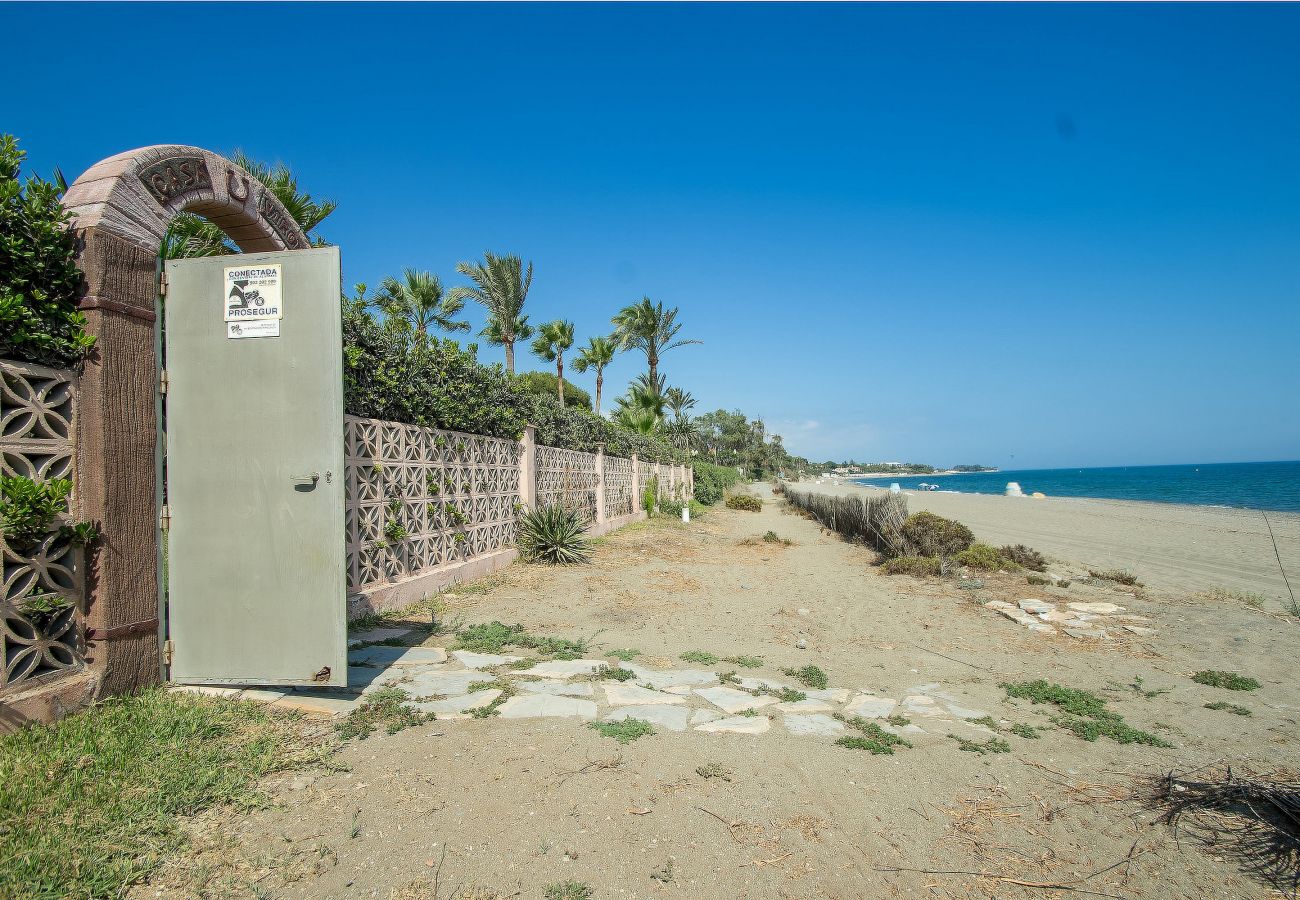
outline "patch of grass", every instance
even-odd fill
[[[1009,743],[1002,739],[994,737],[982,742],[973,741],[949,732],[948,737],[956,741],[961,751],[977,753],[981,755],[992,753],[996,754],[1010,752],[1011,748]]]
[[[902,727],[911,724],[911,719],[907,716],[896,713],[888,716],[885,721],[889,724],[896,727]]]
[[[828,679],[825,672],[815,665],[809,665],[798,669],[790,668],[782,668],[782,673],[788,676],[796,678],[806,687],[819,690],[825,690],[828,686]]]
[[[537,665],[541,660],[531,657],[526,657],[506,663],[502,668],[517,671],[530,669]]]
[[[1266,599],[1262,594],[1256,592],[1235,590],[1220,587],[1216,587],[1193,595],[1193,599],[1205,602],[1238,602],[1255,609],[1261,609]]]
[[[521,624],[507,625],[497,621],[464,627],[457,634],[455,648],[487,653],[500,653],[508,647],[519,647],[533,650],[542,655],[564,660],[578,659],[588,651],[589,641],[585,639],[573,640],[532,635]]]
[[[735,671],[727,671],[729,672],[718,673],[718,677],[720,684],[726,685],[729,684],[739,684],[739,679]]]
[[[491,702],[482,706],[469,710],[471,717],[478,719],[484,719],[498,716],[500,706],[517,693],[516,687],[510,681],[498,682],[501,693]]]
[[[745,717],[757,717],[759,714],[757,710],[753,708],[749,708],[741,711],[738,715]]]
[[[886,575],[910,575],[920,577],[941,575],[942,565],[938,557],[930,557],[911,555],[891,557],[882,564],[881,569]]]
[[[153,689],[134,695],[107,699],[51,725],[35,725],[0,739],[0,895],[45,900],[69,897],[117,897],[185,847],[188,839],[179,819],[215,805],[255,803],[257,779],[274,772],[302,767],[320,759],[326,748],[308,749],[293,716],[277,716],[261,704],[203,697]]]
[[[614,657],[622,662],[626,662],[630,661],[641,654],[639,650],[630,648],[609,651],[604,655]]]
[[[712,665],[720,661],[720,658],[713,654],[706,651],[696,650],[692,650],[681,654],[679,658],[684,661],[706,665]]]
[[[994,571],[1003,570],[1014,571],[1020,568],[1019,564],[1003,556],[999,550],[990,545],[976,542],[953,558],[958,564],[970,568],[987,571]]]
[[[1192,677],[1193,681],[1205,685],[1235,691],[1253,691],[1258,689],[1262,686],[1256,679],[1233,672],[1217,670],[1205,670],[1197,673]]]
[[[807,699],[807,694],[794,688],[786,687],[778,688],[773,688],[763,685],[749,692],[756,696],[767,695],[773,696],[782,702],[790,703],[802,701]]]
[[[1089,574],[1092,578],[1140,588],[1142,584],[1139,580],[1137,575],[1127,570],[1117,569],[1104,571],[1096,570],[1089,570]]]
[[[779,544],[783,546],[791,546],[794,544],[791,540],[779,537],[773,530],[769,530],[762,536],[762,540],[767,543]]]
[[[1105,700],[1090,692],[1061,686],[1041,679],[1037,681],[1000,684],[1010,698],[1028,699],[1035,704],[1052,704],[1063,712],[1051,720],[1060,727],[1070,731],[1083,740],[1094,741],[1103,736],[1122,744],[1137,743],[1156,747],[1169,748],[1174,746],[1159,737],[1133,728],[1118,714],[1107,710]]]
[[[1204,708],[1218,711],[1227,711],[1235,715],[1242,716],[1252,716],[1251,710],[1241,706],[1227,703],[1223,701],[1218,701],[1211,703],[1204,704]]]
[[[838,739],[835,744],[851,749],[866,750],[875,755],[893,755],[895,747],[901,746],[910,749],[914,746],[904,738],[886,731],[878,724],[858,716],[847,717],[838,713],[834,717],[860,732],[862,736],[845,736]]]
[[[726,507],[730,509],[756,512],[760,512],[762,508],[762,502],[760,498],[749,494],[739,493],[727,495],[725,502]]]
[[[981,725],[995,731],[999,731],[1000,729],[997,721],[990,715],[986,715],[977,719],[969,720],[972,724]]]
[[[601,665],[594,673],[595,679],[604,679],[615,680],[621,682],[625,682],[636,677],[633,671],[619,667],[612,667],[605,665]]]
[[[742,655],[741,656],[727,657],[723,658],[722,661],[730,663],[746,668],[760,668],[763,664],[762,658],[750,656]]]
[[[1030,739],[1039,739],[1039,734],[1040,728],[1022,723],[1013,723],[1007,730],[1011,733],[1023,738]]]
[[[591,887],[585,883],[572,880],[553,883],[545,887],[544,900],[592,900],[594,893]]]
[[[730,782],[734,773],[722,766],[720,763],[714,762],[695,768],[696,773],[703,778],[708,779],[717,778],[725,781]]]
[[[1292,599],[1284,605],[1284,611],[1289,615],[1300,618],[1300,601]]]
[[[630,717],[617,722],[594,722],[588,723],[588,727],[596,730],[605,737],[612,738],[623,744],[627,744],[644,736],[653,735],[654,731],[650,723],[645,720]]]
[[[363,739],[370,736],[378,726],[385,725],[388,733],[392,734],[432,719],[432,715],[421,713],[407,703],[411,698],[408,692],[396,686],[386,686],[370,694],[341,721],[335,724],[336,733],[343,740],[355,738]]]

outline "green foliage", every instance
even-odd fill
[[[252,801],[258,780],[271,773],[302,766],[314,759],[302,750],[296,727],[256,703],[204,698],[151,689],[132,695],[107,698],[52,725],[34,725],[0,738],[0,895],[28,900],[120,897],[187,844],[186,818],[210,807]]]
[[[1003,753],[1010,752],[1011,748],[1008,742],[999,738],[991,738],[982,743],[974,741],[949,733],[948,736],[957,742],[960,750],[968,752],[973,752],[983,755],[989,753]]]
[[[594,722],[588,723],[588,727],[598,731],[605,737],[612,738],[623,744],[627,744],[641,737],[654,734],[654,730],[648,721],[641,719],[629,717],[617,722]]]
[[[18,603],[18,609],[27,620],[38,629],[44,632],[53,621],[66,610],[73,606],[73,602],[67,598],[54,594],[29,594],[21,599]]]
[[[614,657],[620,661],[627,662],[640,655],[640,651],[636,649],[628,648],[608,651],[605,655]]]
[[[1019,568],[1018,564],[1003,556],[999,550],[987,544],[976,542],[966,549],[957,554],[954,559],[958,564],[971,568],[988,571],[1009,570],[1013,571]]]
[[[519,520],[517,541],[522,555],[526,561],[547,563],[553,565],[566,565],[584,563],[590,559],[590,542],[584,533],[588,523],[579,511],[558,504],[554,504],[527,511]]]
[[[739,656],[727,657],[722,660],[745,668],[757,668],[761,667],[763,663],[761,658],[751,656],[741,655]]]
[[[973,534],[969,528],[958,522],[944,518],[926,510],[909,515],[901,527],[903,538],[913,549],[916,555],[928,557],[948,557],[959,553],[970,547],[974,540]]]
[[[935,557],[928,557],[908,555],[887,559],[881,566],[882,571],[888,575],[896,575],[903,574],[921,577],[940,575],[942,570],[941,561]]]
[[[1095,741],[1102,735],[1122,744],[1137,743],[1157,747],[1168,748],[1173,746],[1157,736],[1134,729],[1119,715],[1106,709],[1105,700],[1091,692],[1065,687],[1039,679],[1031,682],[1005,683],[1001,685],[1009,698],[1027,699],[1036,704],[1053,704],[1064,714],[1053,717],[1053,722],[1084,740]]]
[[[507,647],[512,646],[532,649],[543,655],[564,659],[577,659],[588,651],[588,643],[586,639],[573,640],[531,635],[522,624],[506,625],[498,621],[487,623],[464,627],[457,633],[456,648],[488,653],[500,653]]]
[[[483,263],[459,262],[456,271],[471,280],[473,285],[453,288],[448,296],[457,300],[471,299],[482,305],[488,313],[488,322],[482,333],[484,338],[505,348],[508,373],[514,374],[514,344],[516,340],[526,340],[533,332],[522,312],[533,276],[533,264],[528,262],[526,269],[521,258],[514,255],[498,255],[489,251],[485,253]]]
[[[692,419],[693,442],[705,459],[714,464],[735,469],[739,467],[748,479],[769,480],[774,477],[784,475],[792,477],[811,470],[811,464],[805,459],[793,456],[787,452],[779,435],[768,435],[762,419],[751,420],[738,410],[729,412],[721,409],[710,413],[704,413]]]
[[[1204,685],[1235,691],[1251,691],[1259,689],[1261,685],[1256,679],[1233,672],[1216,670],[1207,670],[1196,673],[1191,680]]]
[[[1036,572],[1042,572],[1046,570],[1047,560],[1037,551],[1022,544],[1003,546],[1000,551],[1002,556],[1010,560],[1023,568]]]
[[[464,301],[445,295],[442,283],[438,276],[429,272],[406,268],[401,279],[385,277],[375,303],[385,315],[385,325],[407,339],[420,343],[426,343],[433,328],[448,331],[465,331],[469,329],[468,323],[454,319],[463,309]]]
[[[594,893],[590,886],[585,883],[570,880],[563,882],[559,882],[548,885],[545,890],[545,900],[592,900]]]
[[[788,676],[796,678],[806,687],[823,691],[828,685],[828,678],[825,672],[815,665],[809,665],[801,668],[782,668],[782,673]]]
[[[1142,585],[1137,576],[1130,571],[1117,569],[1104,571],[1094,570],[1089,570],[1089,575],[1094,578],[1101,580],[1114,582],[1128,586],[1141,587]]]
[[[720,466],[704,462],[695,461],[693,465],[695,490],[694,494],[696,499],[703,504],[712,505],[721,501],[727,490],[740,482],[741,477],[734,467]]]
[[[394,734],[404,729],[432,719],[433,715],[425,715],[409,705],[410,695],[403,689],[393,686],[386,686],[371,693],[341,721],[335,724],[335,730],[341,739],[363,738],[370,736],[378,726],[383,725],[389,734]]]
[[[696,773],[705,779],[717,778],[729,782],[732,780],[733,773],[717,762],[712,762],[695,768]]]
[[[1013,723],[1007,730],[1014,734],[1027,739],[1039,739],[1039,729],[1034,726],[1022,723]]]
[[[876,755],[892,755],[897,747],[904,747],[910,749],[914,746],[905,739],[883,729],[879,724],[866,720],[859,716],[848,717],[837,713],[834,717],[860,732],[862,736],[845,736],[838,739],[835,744],[851,749],[866,750]]]
[[[783,539],[772,530],[768,530],[762,537],[762,540],[766,543],[770,543],[781,544],[785,546],[790,546],[793,542],[788,539]]]
[[[516,377],[519,388],[531,394],[553,398],[558,395],[558,379],[556,373],[530,371],[521,373]],[[566,378],[564,390],[564,402],[566,407],[590,411],[592,407],[592,398],[589,393]]]
[[[696,650],[692,650],[681,654],[679,658],[685,661],[705,665],[712,665],[720,661],[720,657],[706,651]]]
[[[742,493],[734,493],[727,496],[725,502],[726,507],[731,509],[755,512],[761,511],[762,507],[762,503],[761,499],[753,495]]]
[[[1223,701],[1216,702],[1204,704],[1204,708],[1219,711],[1227,711],[1235,715],[1242,716],[1252,716],[1251,710],[1241,706],[1227,703]]]
[[[654,513],[658,498],[658,480],[657,476],[653,476],[646,481],[642,493],[641,503],[644,510],[648,515]]]
[[[34,176],[20,183],[19,170],[25,155],[12,135],[0,135],[0,357],[58,367],[77,367],[94,344],[94,338],[84,332],[85,317],[77,311],[77,297],[82,278],[75,264],[75,237],[66,227],[70,217],[61,205],[59,187]]]
[[[7,543],[16,550],[27,550],[41,541],[51,530],[56,519],[67,511],[67,500],[73,484],[67,479],[52,479],[39,483],[23,476],[0,476],[0,525]]]
[[[595,678],[599,680],[615,680],[621,682],[625,682],[636,677],[636,673],[631,670],[620,667],[611,667],[606,665],[602,665],[593,673]]]

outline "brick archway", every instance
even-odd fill
[[[94,696],[131,690],[159,680],[156,457],[157,449],[157,385],[156,326],[158,253],[168,224],[183,211],[202,215],[220,228],[245,252],[308,248],[308,238],[274,195],[234,162],[200,148],[180,145],[158,145],[121,153],[93,165],[70,186],[63,200],[79,240],[79,265],[85,275],[85,293],[80,305],[88,320],[86,330],[96,337],[95,349],[80,378],[80,401],[76,433],[77,515],[101,523],[102,540],[87,591],[87,660],[92,679],[86,689]]]

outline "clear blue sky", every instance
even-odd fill
[[[408,265],[431,269],[456,284],[454,264],[489,249],[531,257],[538,270],[528,305],[534,322],[561,316],[575,320],[580,340],[608,330],[611,313],[644,294],[680,307],[686,333],[706,342],[665,356],[665,373],[709,408],[726,407],[760,415],[806,456],[1033,467],[1300,458],[1300,8],[1294,5],[1008,6],[172,6],[6,5],[8,87],[0,127],[21,137],[33,172],[61,166],[71,178],[102,157],[136,146],[176,141],[291,163],[306,187],[341,204],[320,233],[342,247],[345,283],[376,282]],[[628,356],[608,373],[615,392],[642,367]]]

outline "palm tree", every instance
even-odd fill
[[[473,299],[488,310],[488,323],[481,334],[491,343],[504,346],[507,372],[514,374],[514,345],[517,340],[526,339],[531,332],[522,311],[533,275],[533,264],[528,262],[526,272],[522,261],[517,255],[498,256],[489,251],[485,255],[483,263],[461,262],[457,264],[457,271],[474,282],[473,286],[460,286],[452,289],[450,296],[458,300]]]
[[[599,336],[590,338],[587,346],[581,350],[573,363],[574,370],[583,374],[590,368],[594,369],[596,374],[596,385],[594,405],[595,415],[600,416],[601,397],[603,384],[603,371],[611,362],[618,349],[616,342],[610,338]]]
[[[247,171],[280,201],[290,215],[316,246],[324,245],[323,240],[311,234],[338,206],[334,201],[314,199],[310,194],[299,190],[296,175],[282,162],[272,167],[253,160],[237,149],[232,155],[232,160]],[[238,249],[222,230],[204,218],[188,213],[182,213],[173,220],[164,236],[160,252],[164,259],[202,257],[239,253]]]
[[[384,314],[388,323],[397,330],[410,335],[420,346],[426,344],[430,330],[436,327],[449,332],[467,331],[470,324],[453,319],[463,309],[464,301],[444,294],[443,286],[437,275],[407,267],[401,280],[391,277],[385,278],[374,302]]]
[[[696,405],[696,401],[690,393],[684,391],[677,387],[671,387],[664,394],[666,404],[673,412],[675,419],[682,420],[690,410]]]
[[[556,362],[557,374],[557,390],[560,403],[564,403],[563,357],[565,351],[571,348],[574,342],[574,326],[572,322],[561,320],[557,320],[541,325],[538,329],[537,336],[532,345],[533,353],[543,360]]]
[[[645,353],[651,380],[657,376],[660,356],[669,350],[691,344],[702,344],[700,340],[675,340],[682,326],[675,322],[678,307],[665,311],[662,302],[655,304],[646,296],[640,301],[624,308],[611,320],[616,329],[615,335],[622,349],[639,349]]]
[[[617,399],[614,420],[623,426],[643,434],[650,434],[658,430],[664,422],[665,401],[663,394],[662,376],[658,376],[655,381],[651,381],[646,374],[642,374],[630,384],[626,393]]]

